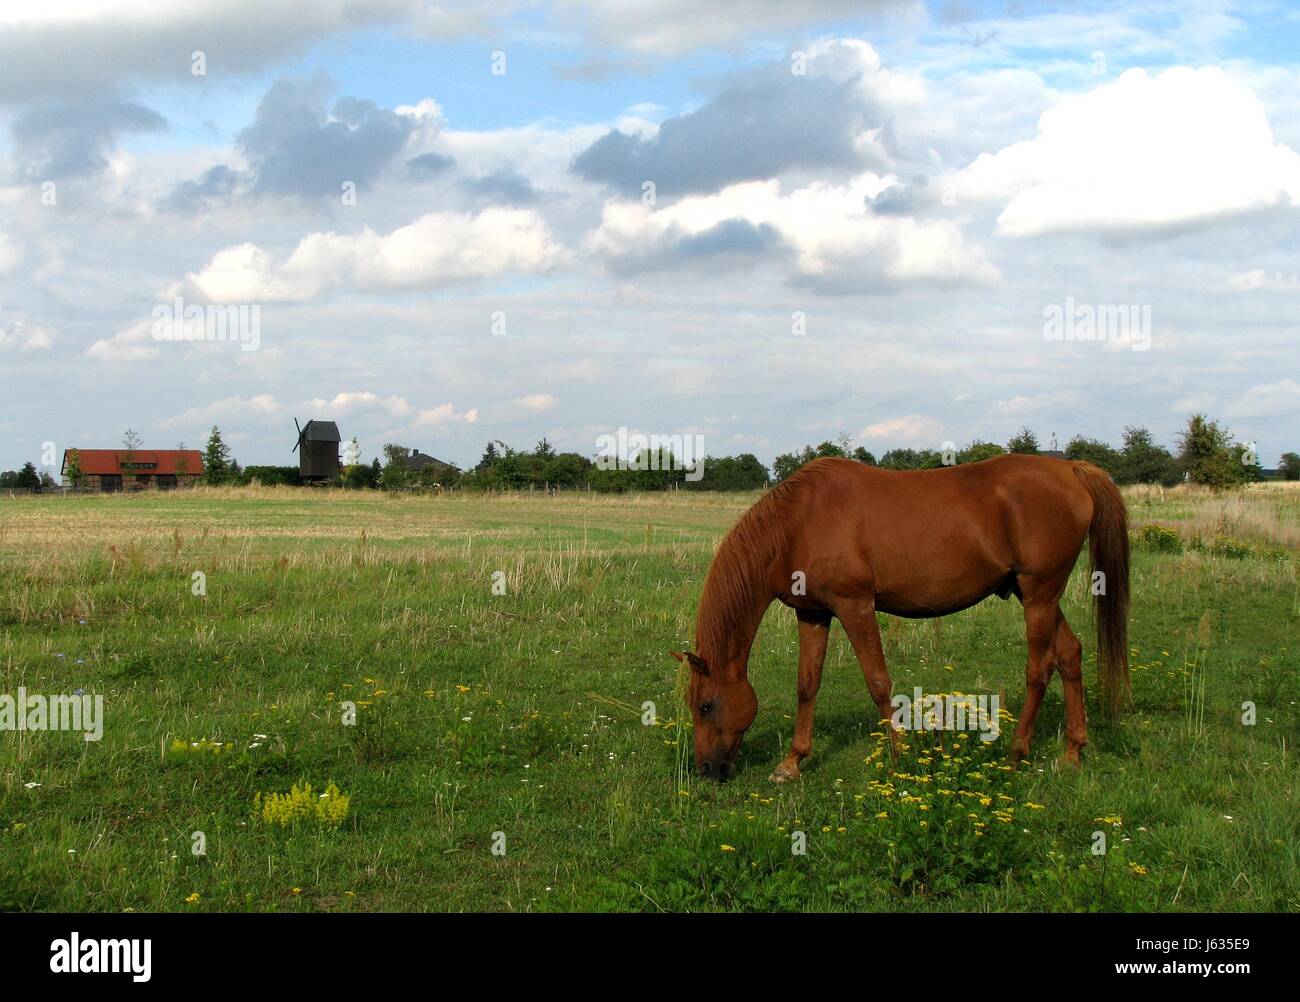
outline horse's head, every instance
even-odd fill
[[[690,666],[691,672],[688,698],[694,722],[694,745],[697,770],[701,775],[721,781],[727,780],[734,772],[734,763],[744,735],[757,715],[757,700],[755,691],[743,672],[728,673],[710,670],[710,666],[696,654],[672,652],[674,657]]]

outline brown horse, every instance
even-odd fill
[[[1103,471],[1088,463],[1022,455],[1006,455],[975,463],[918,471],[889,471],[845,459],[825,458],[809,463],[754,504],[723,539],[708,574],[697,615],[697,653],[672,654],[691,666],[690,705],[694,720],[696,766],[700,774],[723,780],[731,775],[744,733],[757,715],[757,698],[747,676],[749,654],[761,620],[774,598],[796,610],[799,637],[798,704],[791,749],[770,778],[777,782],[799,778],[799,763],[811,753],[814,710],[832,616],[840,621],[849,637],[882,720],[892,718],[891,692],[876,612],[912,618],[938,617],[965,609],[992,595],[1016,595],[1023,605],[1028,651],[1025,704],[1013,738],[1012,753],[1017,760],[1028,752],[1039,706],[1053,670],[1059,671],[1064,686],[1068,762],[1076,765],[1087,740],[1080,644],[1058,605],[1086,536],[1089,540],[1103,704],[1117,712],[1129,687],[1127,632],[1129,550],[1126,509],[1117,487]]]

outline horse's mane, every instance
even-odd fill
[[[807,489],[821,481],[835,463],[824,459],[813,461],[767,492],[740,518],[719,544],[705,582],[697,617],[696,638],[698,652],[712,668],[722,668],[721,660],[729,656],[728,640],[749,627],[748,620],[763,597],[770,598],[768,576],[772,560],[788,545],[791,512]]]

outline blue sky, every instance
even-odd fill
[[[285,463],[294,418],[334,418],[368,458],[392,441],[471,465],[491,438],[526,448],[544,435],[561,448],[592,454],[598,436],[618,430],[702,435],[711,453],[773,455],[844,433],[873,450],[1007,437],[1025,424],[1063,442],[1077,433],[1117,442],[1126,425],[1146,425],[1168,445],[1190,412],[1203,410],[1258,446],[1265,466],[1299,445],[1297,209],[1300,198],[1300,14],[1285,3],[914,3],[588,0],[493,5],[395,0],[264,3],[53,0],[0,14],[0,468],[72,447],[115,447],[130,426],[151,446],[197,445],[217,423],[242,463]],[[152,318],[177,298],[206,310],[257,306],[261,323],[255,351],[230,342],[158,340]],[[1117,324],[1093,339],[1049,338],[1044,315],[1066,305]],[[206,73],[191,73],[193,51],[204,52]]]

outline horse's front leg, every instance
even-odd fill
[[[811,610],[796,610],[798,619],[799,659],[797,691],[798,699],[795,724],[790,753],[778,766],[770,778],[774,782],[783,782],[800,778],[799,763],[811,753],[814,713],[829,636],[830,614]]]

